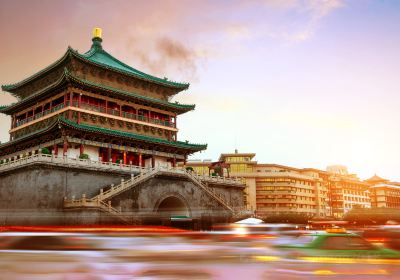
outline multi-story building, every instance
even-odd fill
[[[364,181],[370,185],[370,189],[369,187],[371,202],[371,206],[376,207],[395,208],[400,209],[400,183],[396,182],[391,182],[376,175]]]
[[[231,179],[216,180],[208,176],[198,176],[183,169],[175,168],[177,163],[184,164],[188,155],[206,149],[207,145],[178,141],[177,116],[194,109],[195,105],[186,105],[169,101],[173,96],[188,88],[189,84],[176,82],[146,74],[120,61],[103,49],[100,29],[95,29],[90,50],[83,54],[69,47],[65,54],[54,63],[18,83],[2,86],[3,90],[13,95],[18,101],[6,106],[0,106],[0,112],[11,116],[10,141],[0,144],[0,224],[56,224],[118,222],[130,224],[178,215],[211,222],[216,219],[225,220],[243,211],[243,183]]]
[[[236,150],[235,153],[221,154],[219,162],[224,163],[225,166],[229,166],[228,170],[224,170],[224,175],[233,177],[242,178],[246,185],[245,193],[246,195],[246,204],[249,210],[255,211],[259,215],[263,215],[285,213],[302,213],[311,216],[324,217],[328,215],[328,191],[325,179],[327,172],[315,169],[299,169],[281,165],[273,164],[259,164],[254,159],[255,153],[238,153]],[[211,167],[210,163],[188,161],[187,165],[192,167],[196,171],[200,168]]]
[[[329,197],[331,209],[331,215],[337,218],[341,218],[350,210],[357,207],[362,208],[371,208],[371,203],[369,194],[369,184],[360,180],[355,174],[349,174],[346,167],[340,166],[340,168],[336,168],[336,166],[333,167],[328,167],[327,170],[329,174],[328,185],[329,183],[329,190],[330,192]]]
[[[189,161],[188,165],[201,174],[211,174],[216,163],[222,163],[229,168],[223,170],[223,175],[241,178],[246,185],[245,194],[247,208],[261,215],[292,212],[300,213],[320,217],[329,216],[342,219],[346,213],[354,208],[384,207],[389,208],[400,208],[400,183],[394,182],[375,176],[362,182],[355,174],[349,174],[346,166],[340,165],[327,166],[327,171],[309,168],[300,169],[276,164],[260,164],[254,160],[255,153],[239,153],[235,150],[235,153],[221,154],[218,162],[214,163],[210,161]]]
[[[312,169],[301,169],[275,164],[260,164],[255,167],[256,177],[256,195],[257,213],[264,216],[270,213],[301,213],[311,217],[324,217],[328,215],[327,191],[327,187],[320,175],[323,171]]]
[[[149,75],[135,69],[116,59],[103,49],[101,36],[98,30],[94,35],[91,49],[83,55],[69,47],[64,56],[46,68],[18,83],[2,86],[3,90],[12,94],[18,101],[8,106],[1,106],[0,112],[11,116],[10,142],[2,144],[0,148],[0,158],[6,160],[18,159],[41,149],[46,148],[56,155],[61,155],[74,158],[87,154],[91,160],[145,166],[175,166],[177,161],[184,161],[188,154],[205,149],[206,145],[191,144],[177,140],[178,129],[176,125],[177,116],[194,109],[195,105],[186,105],[167,101],[174,95],[188,88],[189,84],[170,81]]]

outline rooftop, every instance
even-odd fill
[[[187,89],[189,87],[189,83],[182,83],[171,81],[166,78],[161,78],[142,72],[122,62],[107,52],[102,47],[102,38],[98,37],[92,39],[93,43],[89,51],[83,54],[81,54],[77,51],[69,47],[63,57],[52,64],[29,77],[19,82],[2,86],[2,90],[11,92],[37,78],[58,66],[65,61],[71,56],[73,56],[84,61],[85,62],[99,66],[106,69],[118,72],[143,80],[174,88],[181,90]]]
[[[30,137],[43,133],[47,133],[53,128],[59,125],[63,126],[67,126],[78,130],[90,132],[95,132],[104,134],[110,136],[116,136],[121,137],[128,138],[132,140],[137,140],[146,142],[154,144],[158,144],[170,146],[183,149],[187,149],[193,152],[203,150],[207,148],[207,144],[193,144],[186,141],[171,141],[164,139],[149,136],[128,132],[104,128],[86,124],[78,124],[72,121],[59,116],[55,121],[44,128],[33,132],[22,137],[5,143],[0,144],[0,148],[7,146],[14,145]]]

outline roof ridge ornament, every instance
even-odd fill
[[[92,41],[93,43],[91,47],[91,51],[97,51],[102,50],[102,44],[101,46],[102,40],[102,29],[98,27],[95,27],[92,32],[93,36]]]

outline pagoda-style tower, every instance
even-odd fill
[[[19,83],[3,86],[3,90],[9,92],[19,100],[14,104],[0,107],[0,112],[11,115],[10,141],[0,145],[0,225],[85,224],[123,223],[127,224],[171,222],[174,216],[183,217],[194,225],[208,225],[214,221],[223,221],[243,214],[243,184],[236,180],[221,177],[199,176],[183,168],[176,167],[178,161],[184,166],[189,154],[206,149],[206,145],[177,141],[177,116],[194,109],[195,105],[185,105],[168,101],[172,96],[188,88],[189,84],[175,82],[148,75],[129,66],[118,60],[105,51],[102,46],[101,30],[95,29],[91,49],[82,55],[70,47],[63,57],[51,65]]]
[[[3,90],[8,92],[18,99],[16,103],[0,107],[0,112],[11,116],[10,141],[0,145],[0,160],[11,161],[45,151],[59,157],[76,158],[87,158],[91,160],[147,167],[166,166],[175,166],[177,161],[184,162],[189,154],[206,149],[206,145],[193,144],[177,141],[177,115],[194,110],[195,106],[169,102],[170,98],[182,91],[188,89],[189,84],[170,81],[166,78],[162,79],[142,72],[118,60],[103,49],[100,29],[95,29],[90,50],[82,55],[69,47],[63,57],[44,69],[18,83],[2,86]]]

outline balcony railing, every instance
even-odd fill
[[[146,116],[118,110],[117,109],[107,108],[102,106],[90,104],[85,102],[81,102],[80,108],[81,108],[92,111],[97,112],[118,116],[130,119],[135,120],[146,122],[158,125],[170,127],[175,127],[175,124],[169,121],[154,118],[150,118]],[[80,107],[79,106],[78,102],[74,101],[73,100],[72,105],[72,106],[76,107]]]
[[[29,165],[35,163],[47,163],[52,165],[74,167],[85,168],[97,170],[105,170],[124,171],[130,173],[141,173],[152,167],[142,167],[133,165],[119,164],[111,162],[107,162],[96,160],[73,158],[65,156],[50,155],[39,153],[12,160],[2,159],[0,162],[0,172],[14,169],[18,167]],[[178,167],[173,168],[171,167],[164,167],[160,166],[156,168],[161,171],[178,175],[181,174],[183,175],[188,174],[202,182],[206,182],[210,184],[226,184],[240,186],[244,186],[239,180],[234,178],[206,176],[204,175],[201,176],[194,173],[189,172],[182,168]]]
[[[15,126],[16,127],[18,127],[31,121],[36,120],[51,113],[55,112],[64,108],[64,104],[62,103],[55,106],[50,109],[45,110],[42,112],[36,114],[27,118],[21,120],[17,120]]]
[[[123,111],[107,108],[82,102],[80,108],[85,109],[90,111],[103,113],[116,116],[120,116],[129,119],[136,120],[153,124],[176,128],[175,123],[170,122],[165,120],[162,120],[154,118],[148,118],[147,116],[135,114]],[[51,113],[55,112],[64,108],[64,102],[51,108],[24,119],[16,121],[15,127],[18,127],[22,125],[38,119],[47,115]],[[79,107],[78,101],[73,101],[72,104],[73,107]],[[67,106],[71,103],[68,101]]]

